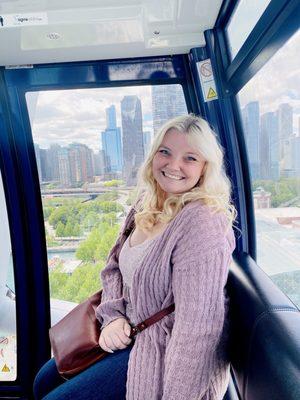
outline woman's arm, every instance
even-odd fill
[[[201,399],[209,387],[212,375],[215,368],[216,351],[218,343],[221,337],[224,323],[225,309],[224,287],[226,283],[232,252],[234,248],[234,236],[232,230],[225,236],[219,216],[214,216],[210,219],[202,217],[191,219],[189,228],[184,234],[174,251],[172,259],[173,266],[172,279],[172,284],[175,306],[175,321],[170,340],[166,349],[162,400],[172,400]]]
[[[100,273],[103,287],[101,303],[96,310],[96,318],[100,321],[102,329],[111,322],[120,317],[125,317],[125,306],[124,299],[122,294],[123,290],[122,276],[119,267],[119,253],[121,249],[122,243],[124,240],[124,233],[133,217],[134,213],[134,205],[129,211],[116,242],[109,253],[106,266]]]

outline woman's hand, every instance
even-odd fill
[[[101,334],[99,340],[99,344],[101,348],[105,351],[112,353],[116,350],[124,349],[130,344],[132,340],[129,336],[131,331],[131,327],[126,318],[121,317],[109,323],[106,327],[102,329]]]

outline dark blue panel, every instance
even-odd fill
[[[239,2],[239,0],[223,0],[223,2],[218,16],[215,24],[214,29],[221,28],[222,28],[228,24],[230,19],[232,16],[235,9]]]
[[[170,56],[168,57],[122,60],[89,62],[83,62],[35,65],[33,68],[15,69],[9,69],[5,71],[6,79],[8,86],[17,86],[24,91],[58,89],[88,87],[96,87],[130,85],[173,83],[183,81],[186,75],[185,64],[184,65],[185,56]]]
[[[9,223],[13,257],[15,286],[16,290],[17,334],[17,382],[0,382],[0,398],[11,394],[26,396],[31,390],[31,383],[34,369],[36,365],[34,356],[36,345],[39,341],[39,332],[35,329],[36,325],[36,303],[41,308],[46,303],[42,297],[38,303],[34,296],[34,275],[32,270],[33,260],[33,254],[29,251],[30,245],[28,230],[28,222],[26,216],[27,212],[24,201],[24,194],[23,190],[24,182],[21,175],[17,173],[16,167],[19,161],[15,149],[16,145],[13,133],[13,120],[15,115],[11,113],[4,77],[4,71],[1,67],[0,72],[0,163],[6,200]],[[21,127],[16,123],[15,128],[19,133]],[[48,315],[44,308],[44,313],[43,318],[46,320]],[[45,354],[49,352],[49,348],[43,353]],[[49,319],[45,323],[49,325]],[[42,353],[43,348],[39,347]],[[50,302],[47,298],[46,302]]]

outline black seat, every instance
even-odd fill
[[[300,313],[298,309],[277,287],[272,281],[257,265],[249,255],[244,253],[239,255],[234,255],[234,262],[230,271],[227,286],[230,299],[230,318],[231,322],[230,347],[230,355],[233,377],[242,400],[300,400]],[[229,400],[235,399],[233,388],[229,389],[224,399]]]

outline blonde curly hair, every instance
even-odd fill
[[[198,200],[202,200],[207,205],[215,212],[222,212],[228,217],[228,226],[233,226],[235,220],[237,216],[237,212],[233,204],[231,204],[231,183],[225,172],[224,165],[224,150],[218,142],[216,135],[204,119],[189,113],[189,115],[181,116],[174,118],[165,123],[157,133],[153,141],[152,146],[147,157],[139,169],[137,177],[136,198],[136,203],[134,207],[136,211],[135,218],[135,224],[144,231],[150,230],[158,222],[167,223],[171,221],[187,203]],[[173,194],[168,197],[154,178],[152,170],[152,165],[153,159],[159,148],[166,133],[173,128],[183,134],[188,136],[188,140],[190,145],[202,154],[206,161],[202,176],[194,187],[185,193]]]

